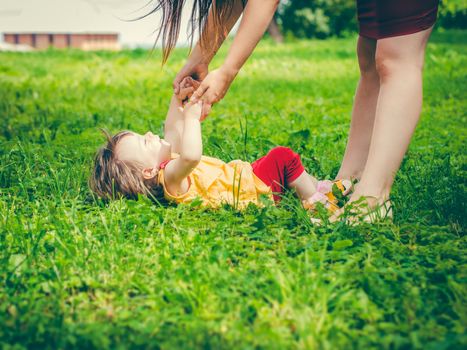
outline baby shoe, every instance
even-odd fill
[[[302,201],[304,208],[308,210],[315,210],[317,203],[321,203],[330,213],[333,213],[341,207],[344,203],[344,199],[352,190],[352,182],[349,180],[337,180],[333,181],[327,180],[321,180],[323,181],[318,181],[316,191],[309,199]]]

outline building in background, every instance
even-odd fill
[[[119,42],[119,33],[33,33],[22,33],[8,32],[3,35],[4,42],[13,45],[25,45],[37,49],[47,49],[51,47],[62,49],[67,48],[71,48],[85,50],[118,50],[122,47]]]
[[[50,38],[42,35],[57,35],[57,41],[64,41],[59,35],[68,34],[77,36],[76,42],[84,41],[83,35],[119,34],[118,43],[124,48],[131,48],[140,47],[149,48],[161,46],[161,40],[155,43],[162,14],[162,10],[144,18],[158,2],[147,0],[12,0],[0,0],[0,49],[15,50],[31,50],[33,38],[26,36],[20,38],[20,34],[36,34],[36,42],[50,42]],[[187,30],[190,24],[191,9],[194,0],[186,0],[186,11],[182,11],[182,18],[180,24],[180,35],[177,46],[186,46],[191,42]],[[25,40],[26,45],[12,44],[5,38],[4,34],[18,34],[18,41]],[[97,39],[85,39],[89,43],[84,46],[94,46]],[[195,34],[193,42],[197,42],[197,34]]]
[[[115,48],[115,39],[99,37],[105,34],[118,34],[118,47],[153,47],[155,39],[155,30],[160,17],[159,14],[140,20],[134,20],[147,13],[148,9],[142,9],[149,0],[12,0],[0,0],[0,51],[4,40],[4,46],[14,50],[22,49],[26,50],[33,46],[33,37],[29,34],[36,34],[36,44],[41,46],[45,42],[49,46],[50,40],[48,36],[53,34],[59,43],[54,45],[63,45],[67,40],[65,35],[70,34],[70,46],[77,45],[83,45],[85,49],[94,48],[98,46],[108,46]],[[18,41],[24,41],[27,45],[11,44],[11,39],[7,39],[4,34],[18,34]],[[186,28],[182,26],[181,30],[182,36]],[[181,37],[182,44],[185,37]]]

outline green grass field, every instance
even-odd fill
[[[433,34],[426,55],[423,114],[393,189],[394,222],[350,227],[342,223],[314,227],[297,201],[290,197],[282,207],[208,210],[188,205],[163,207],[151,204],[148,200],[114,202],[108,205],[92,200],[87,185],[92,155],[103,140],[99,128],[160,132],[171,94],[171,81],[182,64],[187,50],[178,50],[167,65],[161,68],[159,51],[152,56],[142,50],[107,53],[52,51],[32,53],[0,53],[0,341],[3,349],[39,348],[246,349],[459,349],[467,346],[466,259],[466,137],[467,33],[450,31]],[[203,124],[204,153],[228,160],[239,158],[251,161],[275,145],[287,145],[300,153],[308,170],[320,178],[332,178],[337,173],[345,145],[358,72],[354,38],[323,41],[300,41],[277,46],[267,41],[261,43],[226,96]],[[213,66],[222,61],[224,50]]]

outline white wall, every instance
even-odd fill
[[[154,32],[158,25],[160,19],[159,15],[152,15],[145,19],[132,22],[124,21],[136,18],[148,12],[148,7],[142,8],[151,0],[0,0],[0,33],[7,32],[114,32],[120,33],[120,40],[123,45],[132,47],[137,46],[152,46],[156,36]],[[186,25],[181,30],[179,45],[187,44]],[[187,23],[189,11],[184,11],[183,23]],[[188,0],[186,8],[191,9],[191,0]]]

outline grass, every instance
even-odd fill
[[[146,51],[99,52],[53,51],[30,53],[0,53],[0,306],[0,342],[4,349],[40,348],[257,349],[348,349],[454,349],[466,346],[466,187],[465,178],[467,51],[465,32],[436,32],[427,47],[423,115],[393,188],[394,222],[353,227],[341,223],[314,227],[293,197],[281,207],[249,208],[242,213],[226,207],[215,211],[188,205],[159,207],[142,198],[138,201],[117,201],[107,205],[92,200],[86,183],[93,153],[103,140],[98,127],[160,132],[171,92],[171,81],[182,64],[187,51],[178,50],[167,66],[160,67],[158,51],[152,58]],[[354,39],[334,39],[326,41],[299,41],[278,46],[266,41],[260,44],[227,95],[203,125],[205,153],[227,160],[238,158],[251,161],[276,144],[288,145],[300,153],[307,168],[321,178],[332,178],[338,170],[347,137],[353,95],[358,76]]]

